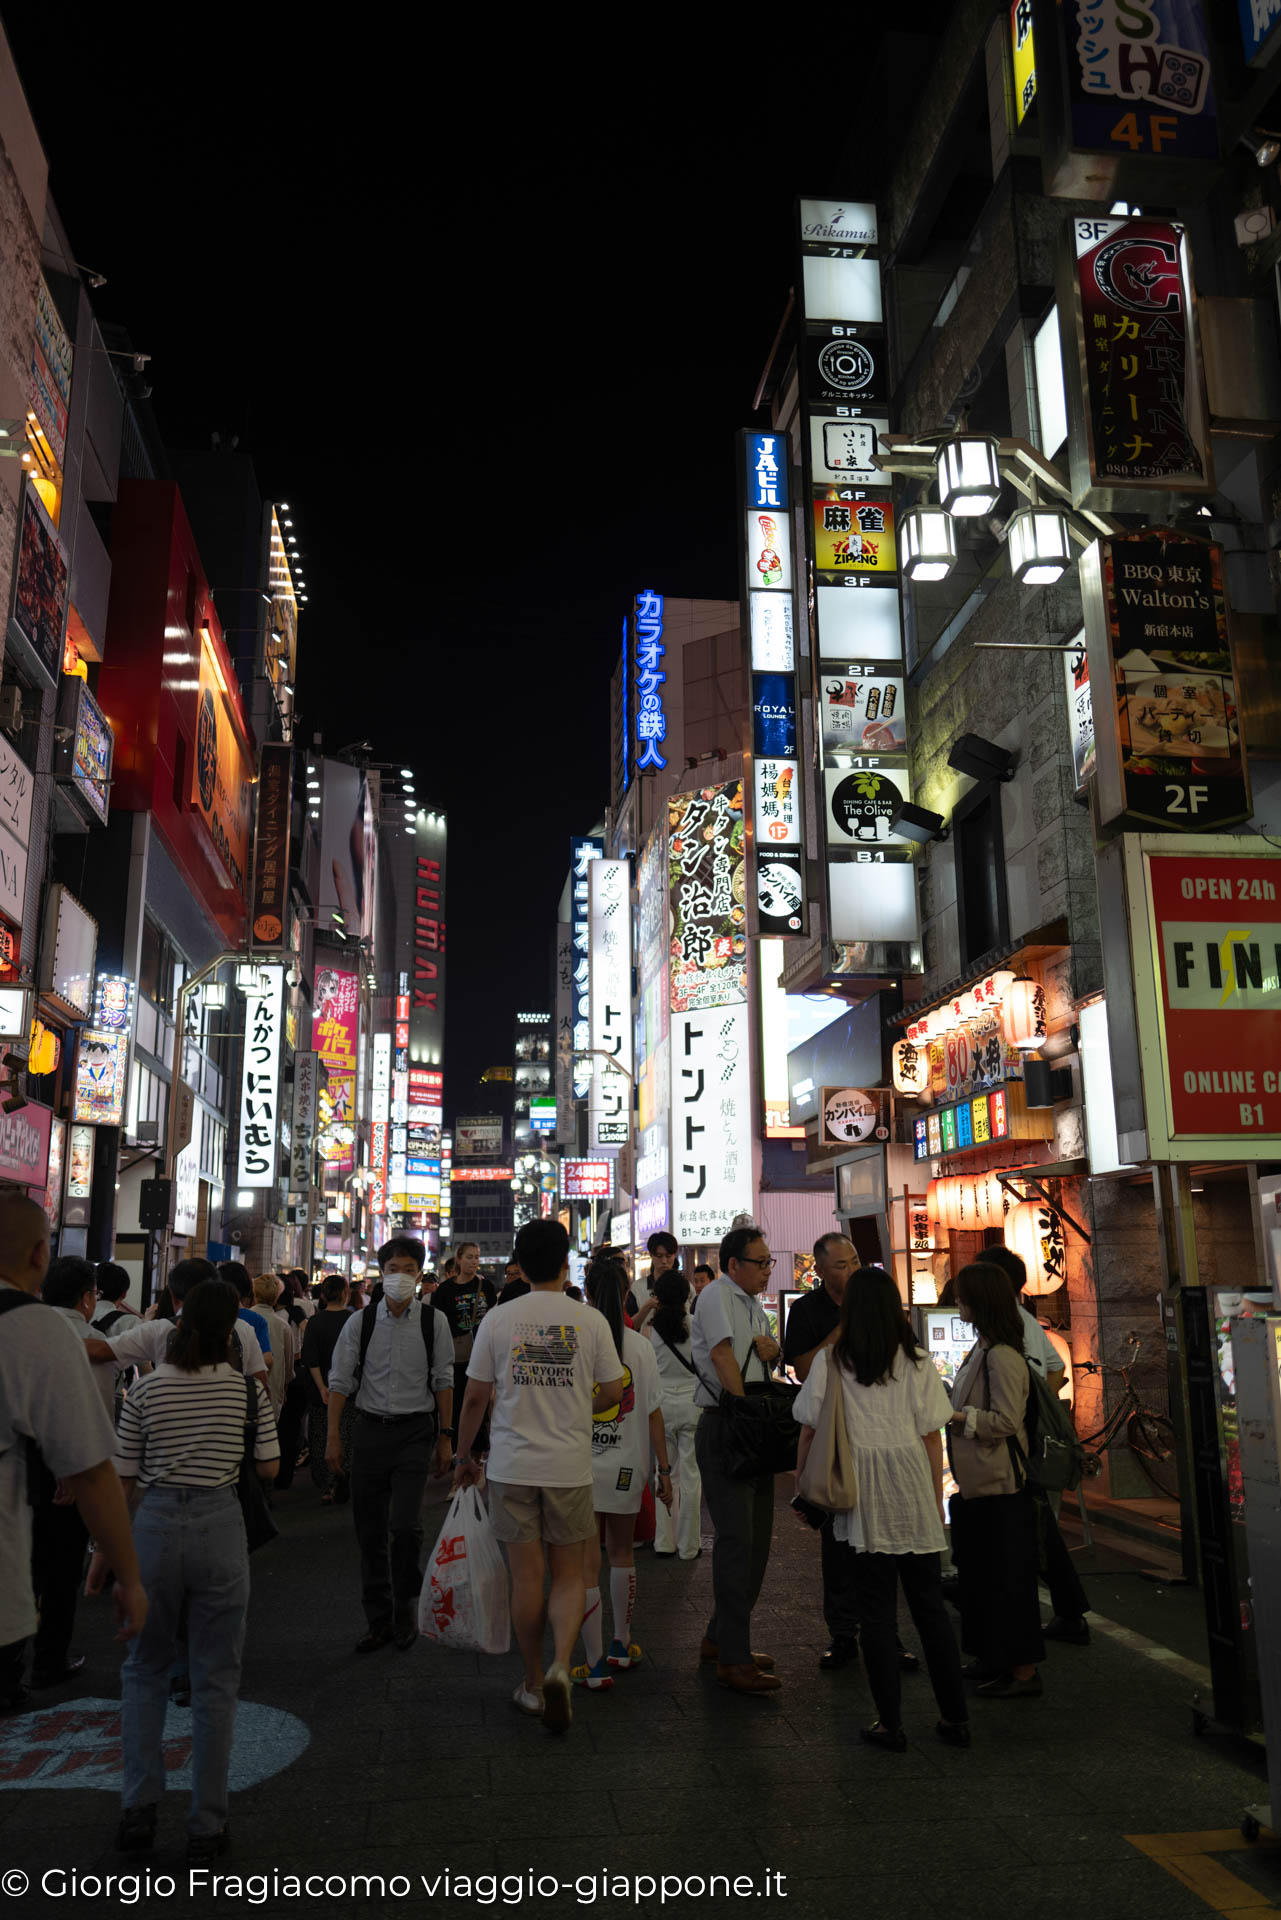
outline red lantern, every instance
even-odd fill
[[[1021,1051],[1036,1051],[1047,1037],[1045,992],[1041,985],[1025,975],[1013,981],[1003,999],[1003,1021],[1005,1036],[1009,1044]]]

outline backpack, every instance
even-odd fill
[[[367,1351],[373,1334],[379,1303],[370,1303],[361,1312],[361,1326],[358,1357],[355,1373],[355,1383],[358,1390],[363,1374]],[[433,1363],[435,1310],[429,1301],[422,1301],[421,1323],[426,1355],[429,1390]]]
[[[1026,1457],[1012,1435],[1007,1442],[1017,1481],[1028,1485],[1034,1492],[1061,1492],[1076,1488],[1083,1478],[1085,1455],[1064,1405],[1052,1392],[1038,1368],[1028,1365],[1029,1387],[1025,1418],[1029,1449]],[[990,1384],[986,1350],[983,1365],[990,1407]]]
[[[29,1505],[34,1508],[47,1503],[51,1497],[55,1486],[55,1477],[44,1461],[39,1445],[33,1438],[20,1436],[25,1450],[27,1474],[27,1497]],[[0,1316],[12,1309],[26,1305],[39,1306],[45,1304],[27,1293],[14,1289],[0,1290]]]

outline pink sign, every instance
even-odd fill
[[[324,967],[317,971],[312,1043],[325,1072],[319,1095],[319,1149],[328,1171],[346,1173],[354,1167],[355,1098],[358,1026],[358,980],[355,970]]]
[[[37,1197],[43,1202],[48,1176],[52,1110],[30,1100],[23,1108],[12,1114],[0,1113],[0,1179],[37,1190]]]

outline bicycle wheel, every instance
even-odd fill
[[[1165,1416],[1137,1410],[1130,1418],[1127,1425],[1127,1438],[1129,1445],[1158,1491],[1168,1498],[1179,1499],[1179,1489],[1175,1434],[1172,1423]]]

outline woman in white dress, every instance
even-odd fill
[[[878,1719],[861,1737],[889,1751],[905,1751],[907,1743],[900,1714],[900,1674],[896,1643],[897,1603],[900,1582],[920,1639],[940,1715],[936,1731],[946,1743],[968,1747],[970,1738],[960,1656],[941,1588],[940,1556],[946,1544],[942,1518],[942,1429],[952,1410],[938,1371],[915,1339],[893,1280],[880,1268],[862,1268],[847,1282],[835,1345],[820,1349],[793,1410],[802,1427],[797,1465],[803,1466],[813,1442],[833,1367],[839,1379],[856,1487],[856,1506],[834,1516],[834,1535],[851,1557],[852,1598],[861,1624],[861,1644]]]
[[[602,1554],[599,1536],[585,1543],[584,1576],[586,1591],[582,1633],[587,1660],[571,1670],[573,1681],[597,1691],[612,1687],[612,1671],[639,1665],[643,1651],[630,1639],[636,1594],[634,1541],[635,1521],[647,1479],[651,1445],[659,1460],[657,1498],[670,1509],[672,1494],[658,1370],[649,1340],[625,1324],[622,1300],[628,1284],[625,1266],[607,1255],[594,1263],[587,1276],[588,1299],[604,1316],[624,1365],[625,1390],[618,1405],[593,1413],[593,1479],[595,1516],[609,1557],[613,1636],[607,1654],[604,1649],[600,1577]]]
[[[678,1551],[683,1560],[693,1560],[700,1552],[701,1502],[701,1477],[695,1456],[695,1436],[701,1413],[693,1398],[697,1381],[693,1364],[689,1313],[690,1285],[679,1270],[669,1270],[655,1280],[655,1309],[645,1334],[652,1346],[660,1380],[667,1458],[675,1463],[676,1521],[665,1505],[656,1512],[655,1557],[671,1556]]]

